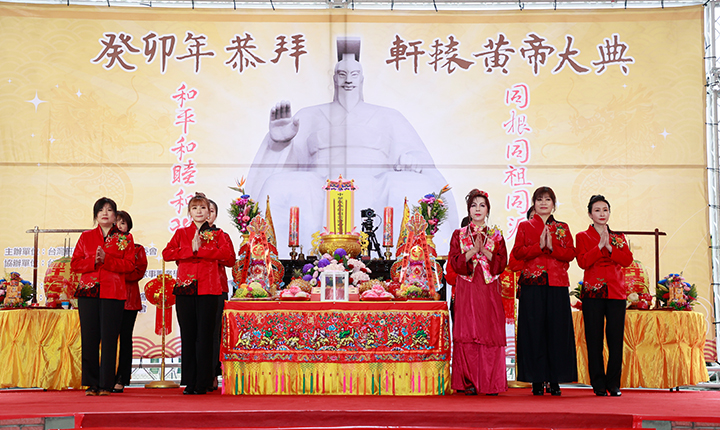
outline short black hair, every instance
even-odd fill
[[[216,203],[212,200],[211,199],[207,199],[209,204],[214,207],[216,214],[218,213],[218,207]]]
[[[132,229],[133,225],[132,219],[129,213],[125,211],[121,210],[116,213],[116,217],[122,219],[128,227],[127,230],[128,234]]]
[[[93,221],[97,218],[98,213],[103,209],[106,204],[110,205],[113,212],[117,213],[117,206],[115,202],[111,199],[106,197],[102,197],[95,202],[93,208]]]
[[[597,194],[599,195],[592,195],[590,199],[588,205],[588,213],[592,213],[592,208],[595,203],[600,202],[604,202],[608,205],[608,209],[610,209],[610,204],[603,195]]]

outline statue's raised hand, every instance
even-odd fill
[[[291,109],[290,102],[286,101],[281,101],[272,108],[270,113],[269,128],[270,137],[273,141],[280,142],[285,142],[291,140],[297,135],[299,128],[299,119],[297,118],[293,119]]]

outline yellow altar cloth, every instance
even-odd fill
[[[223,393],[233,395],[254,394],[407,395],[442,395],[450,391],[450,352],[449,313],[445,302],[247,302],[226,302],[223,321],[223,339],[221,349],[221,360],[223,364]]]
[[[34,387],[55,390],[71,388],[81,388],[81,343],[79,318],[76,310],[49,309],[19,309],[0,311],[0,388],[20,387],[27,388]]]
[[[701,313],[688,311],[665,311],[627,310],[625,323],[622,380],[621,387],[671,388],[708,381],[708,374],[704,359],[703,348],[705,343],[706,327],[704,317]],[[573,312],[573,319],[577,352],[578,382],[584,384],[590,384],[587,365],[587,353],[582,312]],[[604,356],[607,361],[607,345],[605,345]]]

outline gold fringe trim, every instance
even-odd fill
[[[438,361],[411,363],[325,363],[263,362],[239,362],[225,361],[223,365],[223,394],[238,395],[297,395],[308,394],[331,395],[442,395],[451,393],[450,386],[450,370],[448,362]]]

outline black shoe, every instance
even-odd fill
[[[612,388],[608,389],[608,391],[610,394],[610,396],[613,396],[618,397],[622,395],[621,391],[617,388]]]
[[[194,388],[189,386],[185,386],[187,387],[183,390],[183,394],[185,395],[189,395],[196,394],[196,392]]]
[[[85,396],[98,396],[99,394],[99,389],[96,387],[88,387],[85,392]]]
[[[118,384],[110,391],[113,393],[123,393],[124,391],[124,386],[121,386],[121,388],[116,388]]]
[[[559,396],[561,395],[561,391],[558,383],[550,383],[550,392],[552,396]]]
[[[487,393],[484,395],[489,396],[498,396],[498,393]]]
[[[593,389],[594,392],[596,396],[607,396],[607,391],[598,389]]]
[[[194,391],[194,394],[201,395],[203,395],[207,393],[207,390],[203,389],[199,389]]]
[[[532,383],[532,394],[535,396],[540,396],[544,395],[544,388],[543,383]]]
[[[476,387],[470,387],[464,391],[464,394],[467,396],[473,395],[477,395],[477,390],[474,388]]]

